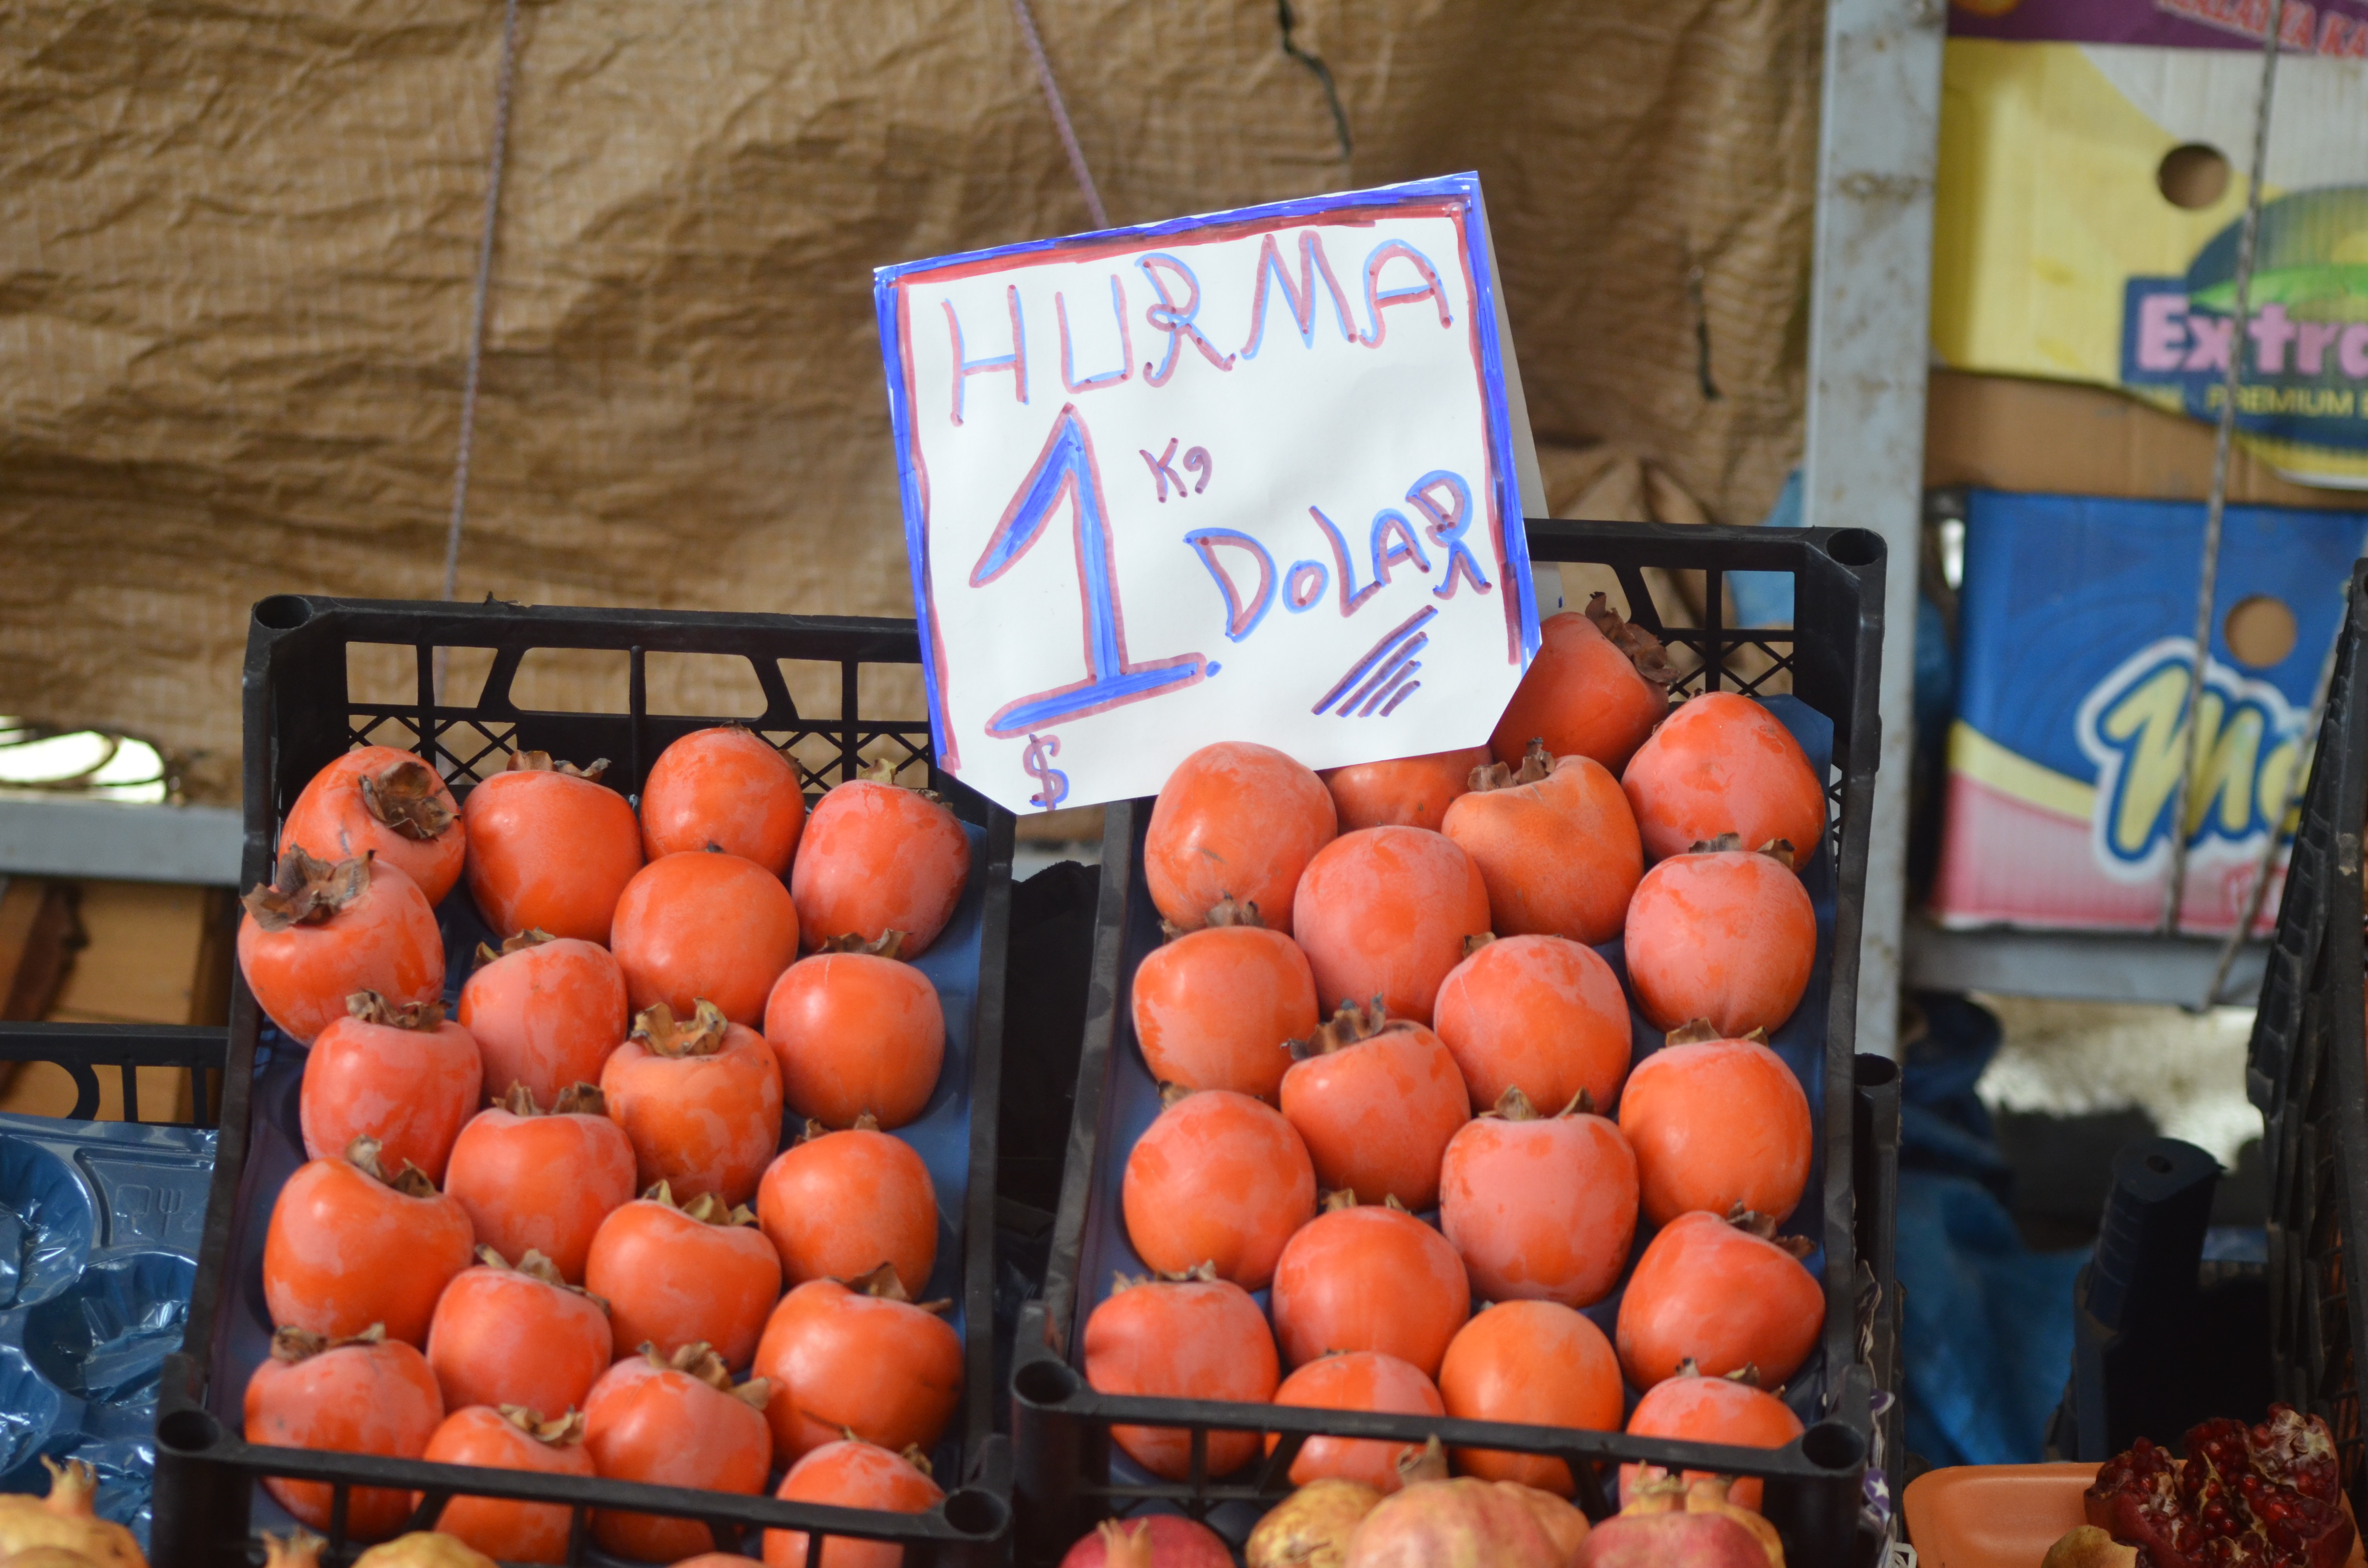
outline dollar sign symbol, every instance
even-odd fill
[[[1059,755],[1060,744],[1056,736],[1037,734],[1030,733],[1023,764],[1025,770],[1040,783],[1039,792],[1030,797],[1030,803],[1048,812],[1055,808],[1070,790],[1066,775],[1052,767],[1049,759]]]

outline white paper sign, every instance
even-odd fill
[[[1467,175],[881,268],[876,287],[934,734],[941,767],[1017,812],[1154,794],[1186,755],[1215,740],[1257,740],[1317,768],[1482,743],[1538,643],[1518,472],[1535,464],[1502,322],[1476,176]]]

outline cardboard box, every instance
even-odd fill
[[[2148,930],[2157,922],[2170,853],[2170,800],[2185,749],[2179,718],[2187,689],[2204,507],[2196,503],[1975,492],[1969,497],[1959,629],[1958,717],[1950,733],[1941,851],[1930,903],[1943,925]],[[2199,713],[2204,742],[2188,804],[2189,856],[2180,907],[2182,930],[2226,933],[2238,921],[2265,835],[2292,832],[2301,737],[2319,669],[2342,617],[2351,565],[2368,536],[2368,514],[2234,506],[2225,516],[2209,663]],[[2272,926],[2277,903],[2273,885],[2259,929]]]

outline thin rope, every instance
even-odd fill
[[[448,602],[456,598],[458,565],[464,525],[482,366],[486,316],[515,74],[518,0],[506,0],[501,55],[496,84],[494,129],[482,233],[473,287],[452,501],[444,560],[441,597]]]
[[[2171,856],[2157,929],[2166,936],[2178,932],[2188,858],[2188,798],[2201,753],[2200,710],[2208,665],[2217,569],[2243,356],[2248,332],[2249,299],[2284,0],[2271,0],[2265,28],[2262,74],[2258,102],[2246,206],[2239,233],[2222,404],[2216,426],[2214,466],[2207,504],[2190,682],[2181,702],[2182,761],[2173,787],[2170,824]]]
[[[1060,140],[1096,229],[1109,229],[1110,222],[1076,137],[1048,57],[1044,50],[1028,0],[1010,0],[1011,9],[1031,59]]]

